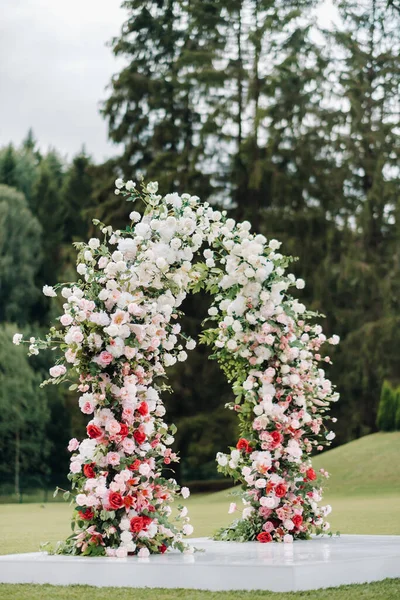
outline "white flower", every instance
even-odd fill
[[[328,340],[331,345],[335,345],[339,344],[340,340],[340,338],[339,336],[335,334]]]
[[[151,194],[153,194],[157,193],[158,189],[158,182],[149,182],[146,187],[146,191]]]
[[[95,238],[91,238],[88,243],[88,246],[93,250],[99,248],[100,244],[100,243],[99,239]]]
[[[134,222],[139,222],[141,218],[140,213],[139,213],[136,211],[132,211],[129,216],[130,220]]]
[[[224,454],[219,452],[216,457],[217,459],[218,465],[222,466],[223,467],[227,465],[228,463],[228,459],[227,455]]]
[[[125,187],[127,191],[131,191],[135,189],[136,185],[132,180],[128,180],[125,185]]]
[[[299,289],[303,289],[305,287],[305,283],[303,279],[297,279],[296,282],[296,288]]]
[[[187,499],[190,495],[190,491],[188,487],[182,487],[181,490],[181,494],[184,499]]]
[[[44,287],[43,285],[43,294],[49,297],[56,297],[57,294],[56,293],[52,286],[45,285]]]
[[[325,435],[327,436],[325,436],[328,441],[332,441],[336,436],[336,434],[332,431],[330,431],[330,432]]]
[[[289,534],[285,534],[283,538],[283,542],[287,544],[289,544],[293,543],[293,536]]]
[[[192,339],[191,339],[186,342],[186,348],[189,350],[193,350],[196,346],[196,342]]]
[[[144,547],[139,550],[138,555],[139,558],[146,558],[150,556],[150,552],[147,547]]]
[[[281,244],[282,243],[274,239],[271,239],[269,243],[269,248],[273,250],[276,250],[280,248]]]
[[[123,188],[124,187],[124,183],[123,179],[119,178],[115,180],[115,187],[119,189]]]
[[[182,529],[183,533],[183,534],[187,536],[192,534],[194,530],[193,526],[189,524],[185,524]]]
[[[237,510],[237,506],[236,503],[230,503],[229,509],[228,510],[228,514],[232,514]]]
[[[83,263],[78,263],[76,271],[77,269],[78,274],[83,275],[85,275],[87,271],[87,268],[85,264]]]
[[[20,344],[23,338],[23,335],[18,333],[15,333],[13,337],[13,344],[17,345],[21,345]]]

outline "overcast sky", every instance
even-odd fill
[[[111,155],[116,151],[108,141],[106,124],[99,114],[99,102],[106,97],[106,88],[112,74],[118,70],[118,66],[106,42],[119,33],[125,15],[118,0],[0,0],[0,146],[10,142],[19,144],[31,126],[43,149],[53,146],[69,157],[77,152],[84,141],[87,150],[98,162]],[[329,1],[319,10],[322,23],[328,24],[334,15]]]

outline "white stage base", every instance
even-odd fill
[[[123,559],[101,557],[95,558],[60,556],[52,556],[45,553],[31,553],[0,556],[0,583],[27,583],[60,585],[83,584],[101,587],[119,587],[180,588],[218,591],[227,590],[246,590],[299,591],[356,583],[372,582],[388,578],[400,577],[400,536],[370,536],[345,535],[332,538],[316,538],[309,541],[297,541],[293,544],[217,542],[204,538],[189,540],[199,551],[192,555],[173,552],[141,559],[134,557]]]

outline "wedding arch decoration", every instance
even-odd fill
[[[122,232],[95,220],[101,234],[87,243],[76,243],[78,282],[42,288],[45,295],[56,296],[59,290],[64,301],[58,327],[52,327],[45,339],[27,339],[30,355],[48,347],[60,353],[44,384],[71,382],[70,389],[79,392],[79,408],[89,419],[85,440],[70,439],[68,448],[71,453],[69,477],[75,506],[71,536],[56,549],[60,553],[125,557],[134,553],[142,557],[176,548],[187,553],[192,551],[184,538],[192,533],[187,510],[178,500],[189,496],[189,490],[165,475],[167,465],[179,459],[171,448],[176,428],[165,423],[165,410],[160,394],[167,386],[164,380],[168,367],[187,358],[187,352],[197,344],[181,330],[179,308],[187,294],[204,288],[212,295],[207,328],[202,335],[232,386],[235,400],[226,407],[238,414],[240,436],[235,448],[217,454],[218,469],[241,486],[241,508],[231,502],[229,512],[239,511],[239,519],[215,534],[218,539],[262,542],[279,541],[290,542],[330,530],[325,519],[331,508],[318,506],[323,494],[319,479],[329,476],[323,469],[317,477],[309,455],[328,446],[335,435],[326,426],[330,404],[339,398],[322,367],[331,360],[319,352],[323,342],[338,343],[337,335],[327,339],[303,304],[289,294],[290,287],[303,288],[305,283],[286,271],[292,259],[279,253],[280,242],[250,232],[250,222],[237,223],[222,212],[188,194],[159,195],[157,182],[135,184],[117,179],[115,193],[131,202],[143,201],[143,214],[133,210],[130,224]],[[19,345],[23,336],[16,334],[13,341]],[[173,513],[172,502],[179,504]]]

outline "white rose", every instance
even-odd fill
[[[187,499],[190,495],[190,491],[188,487],[182,487],[181,490],[181,494],[184,499]]]
[[[45,285],[44,287],[43,285],[43,294],[49,297],[56,297],[57,294],[56,293],[52,286]]]
[[[23,338],[23,335],[18,333],[15,333],[13,337],[13,344],[18,345],[20,344]]]
[[[92,250],[96,249],[100,246],[100,242],[99,239],[95,238],[91,238],[88,243],[88,245]]]
[[[130,220],[135,222],[139,222],[141,218],[140,213],[139,213],[136,211],[132,211],[129,216]]]
[[[136,185],[132,180],[128,180],[126,184],[125,185],[126,190],[129,191],[133,191],[135,189]]]

